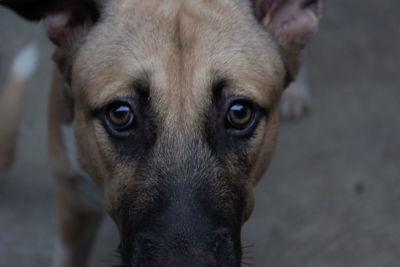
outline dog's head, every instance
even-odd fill
[[[118,225],[121,233],[121,251],[125,266],[239,266],[241,261],[240,230],[253,208],[253,187],[263,174],[272,158],[278,131],[278,103],[281,92],[295,76],[299,67],[301,50],[318,25],[321,1],[295,0],[225,0],[167,1],[155,0],[63,1],[45,1],[35,12],[17,5],[7,4],[29,18],[43,17],[49,37],[57,46],[56,59],[73,96],[74,106],[74,124],[81,167],[104,189],[109,212]]]

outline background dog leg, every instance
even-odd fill
[[[90,251],[103,215],[103,214],[85,207],[85,203],[80,203],[78,199],[73,199],[75,194],[71,194],[70,192],[65,192],[64,186],[58,189],[57,196],[57,212],[59,228],[59,235],[60,239],[57,243],[53,261],[53,267],[84,267],[86,265]]]
[[[301,118],[306,115],[310,108],[311,104],[311,96],[310,87],[307,78],[307,68],[306,63],[301,69],[299,74],[297,78],[283,93],[280,105],[281,118],[285,120],[297,120]]]
[[[37,60],[37,47],[33,44],[31,44],[24,48],[16,57],[6,83],[0,95],[0,173],[10,168],[13,162],[14,158],[16,143],[18,135],[18,131],[21,118],[24,94],[27,82],[35,68]]]

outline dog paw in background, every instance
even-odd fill
[[[283,93],[281,98],[280,107],[280,114],[282,119],[288,121],[295,121],[300,119],[306,116],[311,106],[311,93],[309,84],[307,78],[307,68],[305,64],[301,69],[299,74],[297,78]]]
[[[36,68],[38,59],[38,50],[35,43],[30,43],[18,53],[13,62],[12,67],[5,84],[0,92],[0,173],[4,172],[12,166],[14,158],[15,151],[22,111],[24,94],[27,83]]]

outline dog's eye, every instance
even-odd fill
[[[133,113],[131,108],[128,104],[122,103],[115,103],[110,106],[106,114],[106,120],[108,125],[112,128],[117,131],[123,131],[128,129],[133,126],[134,120],[134,113]]]
[[[243,130],[247,128],[252,124],[254,117],[254,112],[253,108],[251,104],[244,101],[238,101],[240,102],[235,102],[231,105],[227,114],[227,123],[228,121],[230,127],[240,130]]]

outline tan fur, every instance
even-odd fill
[[[151,0],[131,2],[114,1],[106,7],[106,20],[92,30],[75,57],[72,74],[72,84],[76,116],[74,122],[80,165],[105,191],[108,211],[114,215],[113,204],[121,202],[118,190],[133,181],[126,180],[135,167],[135,163],[115,162],[103,127],[96,122],[91,120],[90,113],[94,108],[100,107],[113,97],[120,96],[131,96],[134,92],[131,86],[133,79],[144,74],[151,78],[151,97],[153,104],[157,109],[158,122],[167,133],[174,134],[183,139],[188,133],[197,131],[201,114],[210,103],[211,92],[210,83],[214,70],[233,78],[235,86],[228,89],[233,93],[250,97],[270,111],[270,122],[261,126],[252,142],[253,171],[247,184],[247,198],[243,221],[248,218],[254,205],[253,200],[252,188],[262,175],[271,159],[278,129],[277,102],[283,88],[284,69],[282,60],[271,37],[267,35],[251,16],[251,11],[248,6],[228,1],[160,1]],[[49,105],[49,147],[51,167],[59,187],[58,200],[61,239],[64,245],[72,249],[83,244],[78,238],[82,231],[87,231],[91,224],[78,218],[88,218],[99,212],[94,212],[82,205],[83,201],[74,192],[74,176],[70,171],[61,134],[62,125],[70,122],[69,100],[65,93],[64,82],[56,69],[53,75],[53,82]],[[73,261],[85,263],[86,256],[82,255]],[[148,186],[135,184],[136,189]],[[243,32],[253,32],[248,36],[243,36]],[[64,69],[61,64],[57,69]],[[114,217],[118,222],[118,214]]]
[[[68,263],[60,261],[59,259],[54,259],[54,267],[85,266],[90,248],[103,212],[102,207],[97,207],[95,203],[80,192],[79,188],[82,178],[79,173],[75,173],[68,159],[66,152],[66,145],[63,140],[62,126],[72,124],[72,104],[67,91],[64,86],[64,81],[56,67],[53,71],[51,90],[49,100],[48,126],[49,146],[49,161],[53,176],[57,185],[57,215],[59,227],[59,236],[61,240],[62,248],[68,250],[68,254],[73,256],[68,256]]]
[[[126,212],[130,218],[139,215],[157,195],[157,187],[160,183],[155,172],[162,170],[168,177],[167,186],[189,185],[188,190],[198,189],[201,182],[207,183],[207,190],[222,204],[221,213],[237,210],[237,199],[242,195],[241,203],[242,223],[248,219],[254,206],[253,189],[269,165],[276,143],[279,123],[278,106],[280,96],[287,84],[287,76],[294,76],[298,68],[300,50],[290,39],[291,28],[285,28],[284,34],[278,29],[281,21],[274,21],[270,24],[258,21],[250,2],[245,0],[113,0],[103,2],[101,20],[91,27],[91,19],[79,18],[84,24],[79,26],[68,24],[66,20],[60,24],[52,24],[53,18],[47,21],[47,29],[51,39],[59,46],[54,57],[56,64],[53,79],[49,105],[49,144],[50,164],[57,183],[60,231],[61,241],[72,254],[70,261],[77,267],[84,266],[98,221],[103,211],[81,194],[79,186],[84,175],[74,172],[68,158],[62,128],[67,124],[74,128],[79,165],[104,192],[107,210],[112,216],[122,232]],[[134,97],[136,93],[133,83],[144,78],[149,84],[149,100],[157,130],[146,163],[146,174],[139,168],[140,163],[133,158],[120,157],[110,136],[100,119],[94,117],[95,112],[117,97]],[[219,77],[229,81],[224,89],[224,94],[247,97],[268,113],[260,121],[246,148],[247,163],[241,162],[240,153],[229,152],[225,156],[226,166],[221,167],[205,136],[208,114],[213,106],[213,82]],[[197,167],[187,175],[184,160],[196,160]],[[90,234],[83,239],[81,235],[86,232]],[[208,177],[202,177],[207,171]],[[255,1],[256,8],[260,1]]]
[[[21,117],[23,100],[25,89],[27,81],[18,77],[14,74],[11,74],[0,95],[0,168],[0,172],[4,171],[11,167],[14,160],[15,154],[16,144]]]
[[[73,87],[76,91],[77,109],[85,109],[88,113],[90,108],[100,107],[112,97],[132,95],[131,79],[145,71],[149,72],[152,84],[151,97],[158,109],[160,122],[170,131],[179,134],[181,130],[188,131],[197,129],[199,115],[209,102],[211,91],[210,86],[211,70],[217,69],[234,77],[236,84],[230,91],[251,97],[262,106],[273,110],[277,108],[275,104],[283,88],[283,65],[274,43],[249,16],[250,10],[242,9],[238,3],[227,1],[176,1],[176,6],[167,1],[151,1],[131,3],[127,6],[116,1],[107,8],[108,20],[91,32],[77,57],[73,71]],[[98,144],[108,146],[101,143],[105,134],[102,128],[92,124],[92,131],[88,130],[86,118],[79,116],[76,120],[77,132],[84,134],[79,138],[87,149],[93,152]],[[83,162],[82,166],[104,166],[104,160],[84,157],[92,164]],[[105,170],[103,180],[114,175]],[[95,144],[89,139],[97,135],[99,143]],[[277,124],[274,124],[275,129],[269,129],[268,133],[273,134],[277,129]],[[243,36],[243,31],[256,33],[249,36]],[[258,143],[262,143],[264,136],[260,137]],[[105,56],[96,57],[99,52]],[[94,144],[89,149],[88,144]],[[78,128],[85,127],[84,131]],[[127,23],[121,24],[121,20]],[[85,155],[85,151],[80,152]]]

